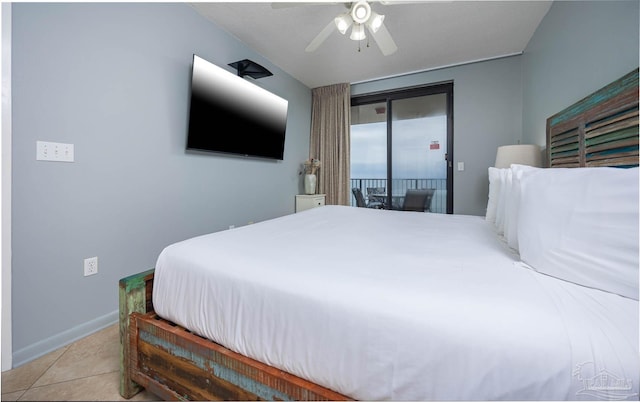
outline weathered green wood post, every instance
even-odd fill
[[[130,398],[141,391],[141,387],[131,380],[131,375],[128,364],[130,343],[129,324],[129,315],[133,312],[145,313],[152,310],[150,286],[152,286],[154,270],[153,269],[124,278],[119,281],[119,325],[120,347],[120,394],[125,398]]]

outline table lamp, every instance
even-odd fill
[[[542,158],[541,149],[538,145],[520,144],[516,145],[512,145],[500,146],[497,151],[494,167],[499,168],[509,168],[511,164],[516,164],[527,165],[537,167],[542,167]]]

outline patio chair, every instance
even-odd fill
[[[353,193],[356,200],[356,203],[357,207],[376,208],[382,208],[383,204],[379,202],[371,202],[367,203],[360,188],[355,187],[357,188],[352,188],[352,193]]]
[[[386,204],[386,187],[367,187],[368,207],[371,208],[384,208]]]
[[[361,190],[358,188],[352,188],[352,192],[355,198],[357,207],[366,207],[367,205]]]
[[[403,211],[407,211],[430,212],[431,204],[435,189],[407,189],[404,199],[402,209]]]

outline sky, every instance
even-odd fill
[[[442,179],[446,178],[446,115],[394,121],[392,126],[393,140],[393,177],[398,179],[413,178],[435,178]],[[387,177],[386,168],[387,151],[386,141],[386,122],[351,125],[351,178],[366,178],[383,179]]]

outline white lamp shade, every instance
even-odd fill
[[[344,35],[349,27],[350,27],[353,21],[347,14],[344,14],[340,15],[334,19],[335,24],[339,32]]]
[[[499,147],[497,151],[495,163],[495,168],[509,168],[513,164],[530,165],[528,166],[541,167],[542,165],[542,157],[541,148],[537,145],[519,144],[517,145],[508,145]]]
[[[350,39],[355,41],[362,40],[366,38],[366,35],[364,30],[364,26],[361,24],[355,24],[352,29],[351,36],[350,34]]]

